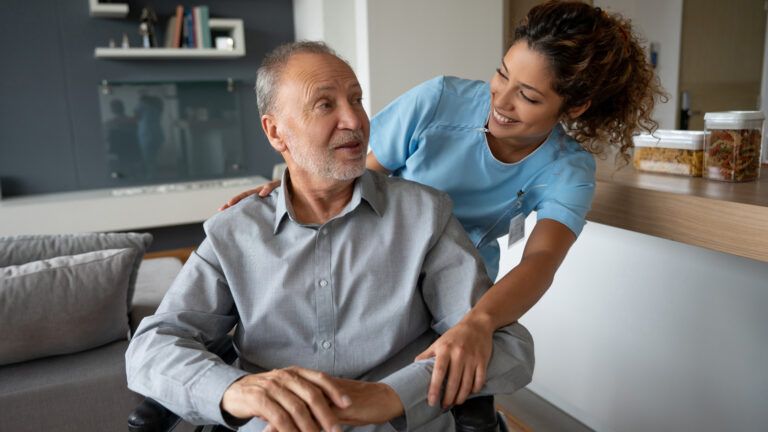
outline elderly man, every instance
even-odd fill
[[[181,271],[155,315],[143,321],[126,353],[129,388],[153,398],[193,423],[216,423],[244,430],[340,430],[341,425],[354,425],[363,430],[453,431],[453,416],[426,401],[433,361],[412,361],[440,333],[455,325],[491,284],[469,239],[451,213],[448,196],[432,189],[365,170],[369,121],[361,103],[362,90],[351,68],[322,43],[300,42],[279,47],[265,58],[257,78],[257,94],[262,126],[272,146],[284,156],[288,167],[281,186],[265,198],[251,197],[205,222],[206,238]],[[516,324],[497,330],[484,393],[508,393],[528,384],[533,366],[532,340],[524,327]],[[206,344],[232,331],[239,358],[236,365],[228,365],[206,350]]]

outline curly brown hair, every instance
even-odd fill
[[[666,103],[668,98],[647,58],[640,39],[633,31],[629,20],[618,14],[610,14],[599,8],[575,1],[561,1],[553,0],[532,8],[515,30],[512,44],[525,41],[531,49],[545,56],[549,61],[555,76],[554,91],[563,98],[562,113],[589,102],[589,108],[575,120],[563,115],[563,124],[570,135],[592,154],[603,154],[608,147],[618,147],[618,155],[628,162],[628,153],[633,144],[632,137],[641,130],[652,132],[659,126],[651,117],[655,103],[659,100]]]

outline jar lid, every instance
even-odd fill
[[[666,148],[692,150],[703,150],[706,133],[702,131],[670,130],[660,130],[653,131],[653,134],[643,134],[633,137],[634,145],[638,147]]]
[[[762,111],[728,111],[724,112],[709,112],[705,113],[704,118],[705,124],[707,129],[733,129],[760,128],[765,117]]]

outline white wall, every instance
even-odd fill
[[[529,388],[597,431],[629,432],[652,431],[763,431],[768,421],[768,312],[768,264],[589,222],[567,258],[548,293],[521,321],[534,335],[537,361],[533,382]],[[502,253],[501,268],[507,270],[518,262],[522,253],[522,244]],[[536,221],[533,215],[527,222],[530,229]]]
[[[438,75],[454,75],[466,78],[488,80],[499,63],[503,53],[503,12],[501,0],[468,1],[464,0],[391,0],[383,1],[369,0],[367,4],[370,72],[370,87],[371,114],[373,115],[400,94],[417,84]]]
[[[679,82],[679,65],[681,41],[683,0],[595,0],[594,5],[613,12],[617,12],[631,18],[633,26],[638,33],[644,37],[648,44],[657,43],[659,47],[659,54],[658,65],[656,70],[662,85],[669,94],[669,101],[665,104],[659,104],[654,111],[654,119],[658,121],[660,129],[675,129],[678,114]]]
[[[464,0],[389,0],[385,1],[363,0],[294,0],[295,33],[297,39],[324,40],[352,64],[364,89],[367,110],[371,116],[405,91],[419,83],[438,75],[454,75],[466,78],[488,80],[498,65],[503,54],[503,0],[485,0],[481,2],[471,2]]]

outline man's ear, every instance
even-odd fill
[[[582,115],[591,105],[591,101],[588,101],[583,104],[579,106],[575,107],[572,108],[567,111],[566,114],[570,119],[575,119]]]
[[[271,145],[277,152],[282,153],[287,149],[281,133],[278,129],[277,120],[272,114],[266,114],[261,117],[261,122],[262,128]]]

